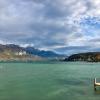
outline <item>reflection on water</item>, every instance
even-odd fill
[[[95,91],[94,90],[95,95],[100,95],[100,88],[98,89]]]

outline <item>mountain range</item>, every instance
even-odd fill
[[[34,61],[38,60],[41,60],[50,58],[54,59],[55,58],[61,58],[65,56],[63,55],[61,55],[56,53],[52,51],[48,51],[36,49],[33,47],[22,47],[18,45],[12,44],[5,44],[7,45],[0,44],[0,61],[2,61],[6,60],[4,61],[8,60],[6,61],[10,60],[14,60],[17,61],[15,60],[22,61],[22,60],[25,61],[30,60],[28,61],[32,60],[30,61],[36,60]]]

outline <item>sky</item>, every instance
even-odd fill
[[[0,43],[5,44],[11,43],[18,44],[22,46],[29,46],[29,45],[33,46],[42,50],[49,50],[54,51],[58,53],[64,54],[68,54],[84,52],[100,51],[100,0],[0,0]]]

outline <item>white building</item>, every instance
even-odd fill
[[[28,54],[25,52],[27,51],[18,51],[20,52],[16,52],[15,55],[20,56]]]

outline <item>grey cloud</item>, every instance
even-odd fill
[[[55,49],[55,51],[58,51],[60,53],[61,52],[69,54],[72,54],[73,52],[76,53],[81,52],[85,52],[92,49],[91,48],[90,46],[65,46],[67,47],[63,47]]]
[[[34,44],[35,47],[40,48],[53,48],[51,49],[60,52],[69,52],[67,51],[73,52],[78,51],[89,50],[87,46],[85,47],[80,46],[83,44],[84,44],[84,42],[81,43],[81,41],[85,41],[85,42],[86,43],[90,41],[86,40],[86,35],[84,35],[83,31],[80,24],[81,18],[85,19],[83,18],[90,15],[89,14],[93,16],[93,12],[92,14],[90,10],[95,9],[93,2],[90,1],[92,0],[83,1],[85,0],[52,0],[54,1],[48,0],[1,0],[0,3],[0,40],[10,42],[19,43],[24,43]],[[56,46],[60,47],[67,46],[71,46],[72,44],[72,47],[69,47],[53,49],[54,48],[56,48]],[[94,44],[97,39],[95,40],[91,40]],[[73,43],[74,45],[76,44],[76,47],[74,47],[73,48]],[[79,45],[79,47],[77,47],[78,45]],[[76,21],[77,23],[74,22]]]

